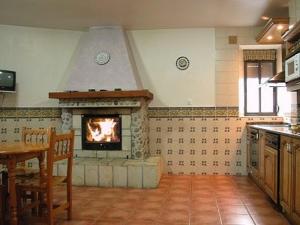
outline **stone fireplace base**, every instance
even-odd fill
[[[75,158],[73,164],[73,178],[72,183],[76,186],[112,187],[133,188],[156,188],[158,185],[162,174],[163,168],[161,157],[150,157],[144,160],[122,159],[108,159],[81,157],[83,158]],[[55,164],[54,171],[54,175],[62,176],[66,175],[67,168],[65,163]],[[39,168],[37,159],[28,161],[28,166],[37,169]]]

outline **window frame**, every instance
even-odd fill
[[[273,112],[261,112],[261,87],[259,87],[259,103],[258,101],[259,107],[259,112],[255,113],[249,112],[247,112],[247,78],[248,80],[247,71],[247,64],[250,63],[257,63],[259,64],[258,71],[258,76],[260,85],[262,85],[261,80],[261,63],[269,62],[273,64],[273,66],[274,76],[276,73],[276,60],[246,60],[248,61],[244,61],[244,115],[247,116],[277,116],[278,111],[277,110],[278,107],[277,102],[277,87],[273,87]]]

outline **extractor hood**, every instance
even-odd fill
[[[282,71],[278,73],[274,76],[265,82],[264,85],[272,87],[284,87],[286,86],[285,79],[285,73],[286,72]]]

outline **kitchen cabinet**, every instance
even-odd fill
[[[277,202],[277,174],[278,166],[277,168],[278,163],[277,160],[278,156],[278,152],[272,148],[265,146],[264,151],[264,188],[268,195],[272,198],[274,202]]]
[[[292,185],[292,202],[291,215],[292,219],[296,224],[300,224],[300,139],[294,139],[293,142],[293,149],[292,154],[293,166],[292,170],[293,174]]]
[[[282,207],[284,212],[290,213],[291,207],[291,190],[292,170],[292,159],[291,138],[286,136],[281,136],[281,143],[280,154],[281,152],[280,159],[280,176],[281,180],[280,185],[280,203]]]
[[[283,212],[296,224],[300,224],[300,139],[285,136],[281,135],[281,146],[280,153],[281,151],[280,160],[280,173],[281,177],[280,186],[280,203],[283,209]]]

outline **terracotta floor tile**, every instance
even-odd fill
[[[72,220],[70,221],[61,221],[61,223],[59,222],[58,221],[57,225],[96,225],[96,221],[86,220]]]
[[[150,210],[139,211],[135,212],[133,216],[132,217],[133,220],[142,221],[146,221],[144,220],[151,221],[157,221],[159,219],[161,212],[162,211],[158,210],[148,209]]]
[[[245,206],[241,205],[221,205],[223,206],[219,206],[219,210],[221,215],[224,214],[245,214],[247,215],[248,213],[247,208]]]
[[[205,214],[209,213],[209,214],[211,213],[218,214],[218,210],[219,210],[215,204],[210,205],[200,204],[192,204],[191,207],[191,212],[192,214],[196,213],[197,214]]]
[[[221,222],[219,215],[215,213],[207,213],[203,215],[204,214],[195,214],[195,213],[191,215],[191,224],[194,225],[198,224],[211,225],[220,224]]]
[[[252,219],[249,215],[245,215],[231,214],[221,214],[222,225],[223,224],[228,224],[245,225],[254,225],[254,223]]]
[[[107,219],[101,219],[97,221],[96,220],[95,225],[126,225],[126,221],[121,220]]]
[[[277,214],[272,214],[270,215],[252,215],[253,220],[255,221],[256,225],[289,225],[288,221],[281,215]]]
[[[243,205],[243,201],[242,203],[241,199],[235,198],[217,198],[217,204],[220,205]]]
[[[104,219],[119,219],[124,221],[129,219],[130,217],[130,215],[131,217],[133,213],[134,212],[129,209],[123,209],[111,208],[106,210],[102,217]]]
[[[183,211],[181,210],[188,211],[190,210],[190,204],[187,204],[175,202],[176,203],[172,202],[168,202],[163,206],[163,210],[178,211]]]
[[[278,211],[268,205],[269,206],[263,206],[257,205],[259,206],[247,206],[247,208],[249,212],[249,214],[254,215],[268,215],[281,214]]]
[[[129,220],[131,221],[127,221],[126,224],[127,225],[155,225],[157,224],[152,221],[146,220]]]
[[[160,210],[163,206],[163,202],[157,202],[141,201],[143,202],[139,202],[141,203],[137,206],[139,210],[149,210],[153,209]]]
[[[160,214],[159,222],[163,222],[184,223],[188,223],[189,221],[189,216],[190,216],[188,211],[179,211],[173,212],[175,211],[171,211],[165,210],[167,211],[162,212],[161,216]]]
[[[206,198],[202,197],[194,197],[190,200],[193,202],[200,204],[216,204],[216,199],[213,197],[214,198],[210,197],[204,197]]]
[[[58,214],[56,225],[66,225],[70,224],[75,225],[222,225],[244,225],[262,225],[288,225],[287,221],[279,212],[272,208],[272,205],[266,196],[248,177],[212,176],[170,176],[164,175],[161,180],[160,185],[157,189],[109,188],[87,187],[73,187],[73,221],[66,221],[66,213]],[[55,198],[59,199],[65,196],[62,188],[55,189]],[[25,225],[44,225],[44,223],[37,222],[26,217]]]

